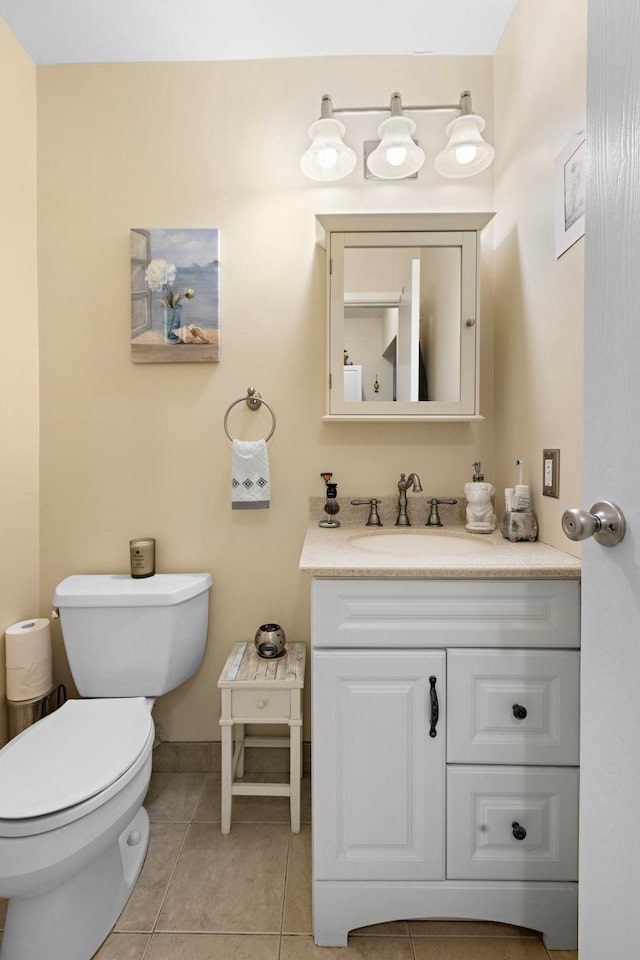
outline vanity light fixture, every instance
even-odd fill
[[[378,134],[381,139],[379,144],[367,159],[367,168],[372,174],[380,179],[399,179],[413,175],[424,165],[425,153],[412,138],[416,128],[415,122],[403,114],[400,93],[394,93],[391,98],[390,105],[391,116],[382,122],[378,129]]]
[[[319,181],[332,181],[341,179],[351,173],[356,164],[356,153],[342,141],[345,131],[344,125],[333,117],[332,98],[328,95],[323,95],[321,105],[321,117],[311,125],[308,132],[312,142],[310,146],[301,158],[300,165],[303,172],[309,178]]]
[[[408,112],[457,112],[458,116],[445,128],[449,143],[435,158],[435,168],[443,177],[460,178],[474,175],[489,167],[496,151],[480,136],[486,124],[483,118],[473,113],[470,91],[463,91],[457,104],[403,106],[400,93],[392,93],[389,107],[368,107],[334,108],[329,94],[322,97],[321,118],[310,126],[309,133],[312,143],[300,160],[301,170],[311,179],[329,181],[342,179],[352,172],[356,163],[356,154],[344,142],[345,126],[333,116],[339,114],[390,113],[377,129],[381,141],[365,160],[368,172],[378,179],[392,180],[412,177],[424,165],[425,153],[413,139],[416,123],[404,114]]]
[[[495,149],[481,137],[486,124],[484,118],[472,113],[471,95],[469,91],[463,91],[460,100],[460,115],[449,123],[446,129],[446,134],[449,139],[447,146],[435,158],[434,165],[437,172],[446,177],[453,178],[461,178],[474,175],[487,168],[494,161]]]

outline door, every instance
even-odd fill
[[[445,745],[444,712],[445,651],[343,651],[321,650],[313,653],[314,880],[345,879],[380,880],[431,880],[444,878]],[[439,718],[431,710],[438,697]]]
[[[418,401],[418,387],[420,328],[420,259],[413,259],[401,291],[398,313],[398,322],[396,366],[397,401]]]
[[[584,508],[602,499],[617,502],[627,517],[627,535],[620,545],[608,549],[591,540],[583,545],[583,589],[580,892],[580,960],[621,960],[638,956],[640,937],[637,914],[640,897],[640,697],[640,498],[637,491],[640,474],[640,103],[640,6],[636,0],[589,0],[587,123],[588,179],[586,224],[585,419]]]

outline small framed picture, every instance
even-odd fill
[[[585,234],[586,183],[585,178],[585,132],[580,132],[570,140],[555,161],[554,174],[554,195],[555,253],[557,259],[578,240]]]
[[[219,229],[181,229],[135,228],[130,230],[131,260],[131,358],[134,363],[218,362],[220,358],[219,276]]]

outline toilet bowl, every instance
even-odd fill
[[[90,692],[92,699],[72,700],[22,733],[0,750],[0,896],[9,899],[0,960],[89,960],[107,936],[130,895],[143,864],[149,840],[149,818],[142,805],[149,784],[154,731],[151,710],[157,696],[177,686],[198,669],[204,653],[208,619],[207,594],[212,582],[209,574],[158,575],[154,584],[140,587],[121,577],[70,577],[59,586],[56,593],[70,665],[80,693]]]
[[[2,960],[85,958],[93,955],[121,912],[140,871],[148,844],[148,816],[141,806],[150,780],[154,728],[150,713],[151,702],[141,698],[69,701],[60,710],[27,729],[0,753],[0,896],[9,898],[1,955]],[[67,905],[73,904],[71,916]]]

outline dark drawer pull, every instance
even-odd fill
[[[515,820],[512,824],[512,831],[514,839],[521,841],[525,839],[526,835],[526,829],[522,826]]]
[[[523,706],[518,704],[514,704],[512,708],[513,716],[517,719],[522,720],[527,717],[527,709]]]
[[[437,678],[434,676],[429,677],[430,689],[431,711],[431,725],[429,733],[430,737],[434,738],[438,735],[436,729],[439,718],[439,707],[436,686]]]

